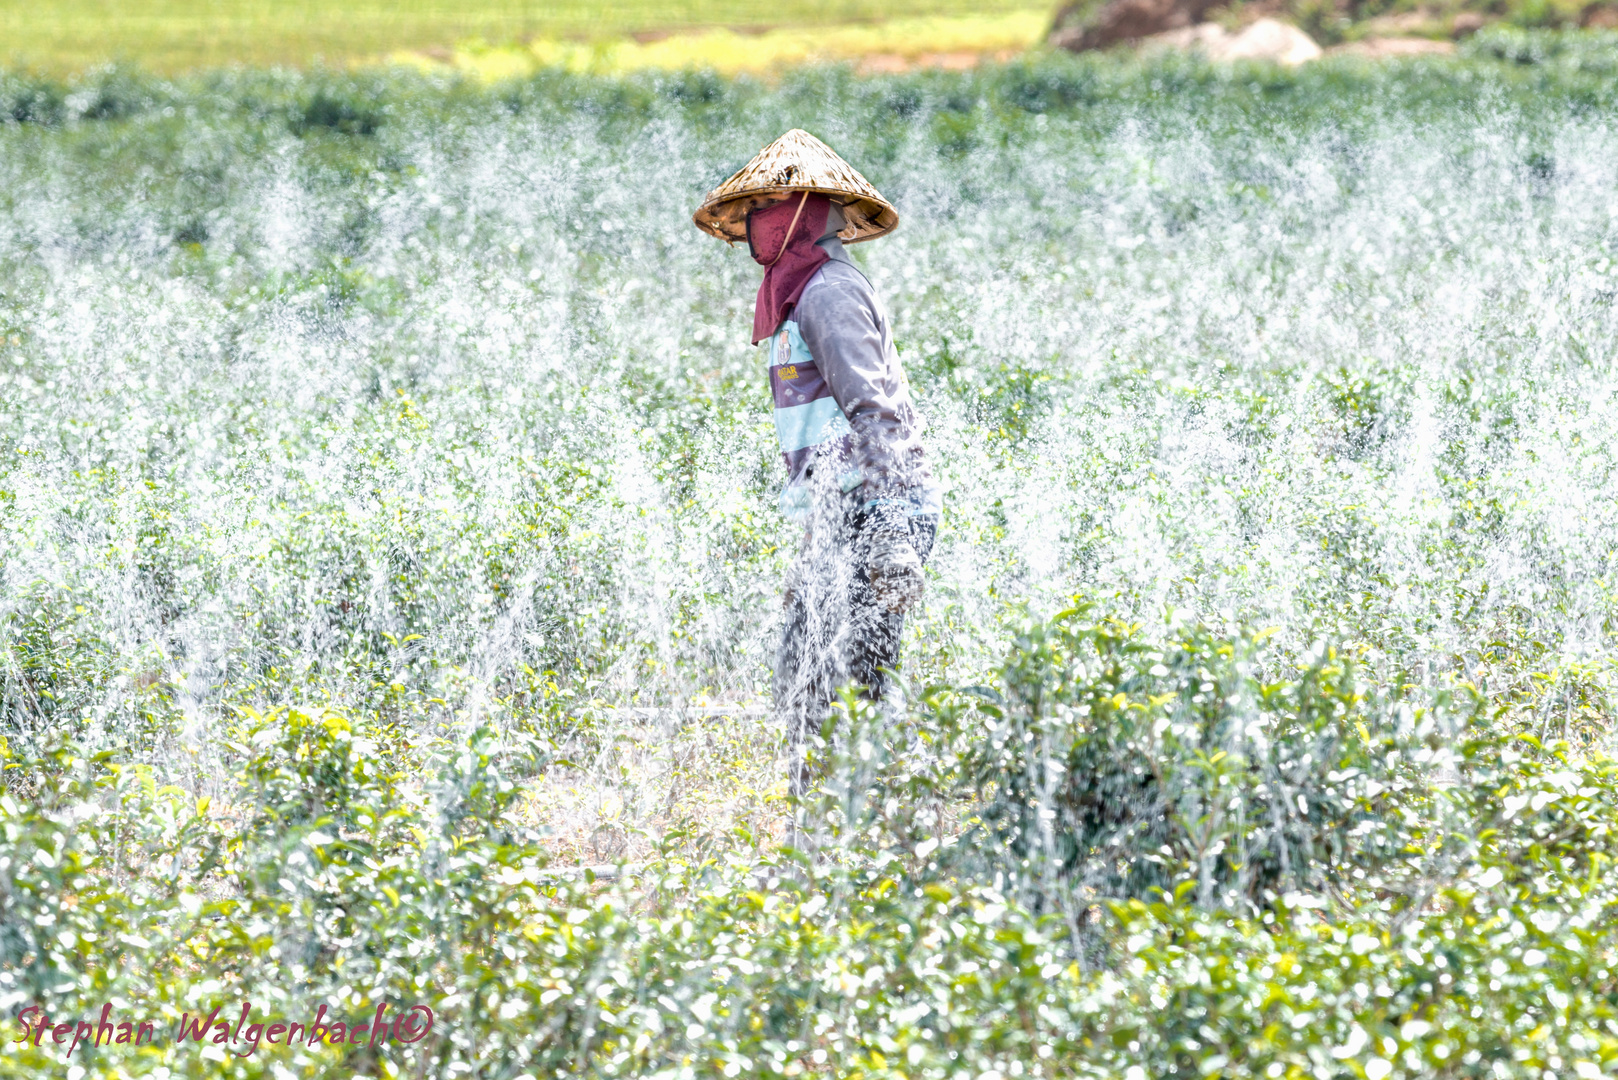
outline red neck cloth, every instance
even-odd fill
[[[754,259],[767,268],[756,298],[753,338],[755,344],[772,334],[798,299],[814,274],[831,257],[816,243],[825,231],[831,203],[828,195],[806,192],[748,214],[747,227],[750,249]]]

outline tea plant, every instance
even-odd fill
[[[1217,69],[1186,58],[1048,57],[973,72],[859,80],[840,68],[801,71],[776,86],[697,75],[602,79],[551,72],[491,87],[402,73],[221,73],[171,81],[114,71],[69,84],[9,73],[0,82],[0,728],[5,750],[0,906],[0,1004],[33,1018],[7,1035],[0,1067],[18,1075],[361,1075],[1588,1076],[1612,1069],[1610,890],[1613,385],[1611,39],[1537,34],[1481,37],[1458,59]],[[880,710],[849,697],[820,734],[816,798],[787,806],[764,689],[792,530],[772,508],[779,468],[745,325],[757,268],[689,227],[695,199],[789,126],[821,133],[898,204],[904,226],[852,254],[885,296],[948,499],[925,602],[906,630],[905,697]],[[173,1042],[181,1018],[235,1009],[230,1026],[326,1016],[368,1025],[430,1006],[432,1032],[384,1046]],[[32,1021],[92,1020],[105,1005],[169,1033],[163,1042],[72,1049]],[[598,819],[556,809],[587,788]],[[781,847],[795,813],[813,850]]]

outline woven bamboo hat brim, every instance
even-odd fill
[[[746,241],[746,214],[753,208],[753,196],[781,192],[809,191],[827,194],[841,206],[848,226],[838,234],[847,243],[862,242],[891,232],[899,223],[895,209],[862,175],[816,137],[800,129],[792,129],[763,149],[754,159],[709,194],[694,215],[694,223],[705,232],[729,242]]]

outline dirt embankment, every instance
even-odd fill
[[[1048,41],[1052,45],[1078,52],[1129,44],[1151,49],[1172,48],[1199,51],[1216,60],[1267,59],[1290,65],[1337,53],[1378,59],[1454,52],[1455,42],[1500,19],[1513,17],[1496,4],[1483,11],[1462,3],[1386,15],[1372,15],[1363,0],[1337,0],[1331,5],[1305,4],[1300,0],[1259,0],[1235,8],[1220,0],[1075,0],[1058,9]],[[1618,0],[1597,0],[1579,6],[1577,0],[1551,0],[1563,4],[1555,13],[1558,22],[1594,28],[1618,27]]]

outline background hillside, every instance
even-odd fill
[[[361,1],[337,5],[267,0],[155,0],[142,3],[53,0],[40,4],[8,0],[0,8],[0,63],[66,72],[116,60],[163,72],[233,65],[342,65],[374,61],[400,51],[440,52],[478,40],[497,46],[540,39],[598,43],[620,39],[649,41],[674,33],[723,27],[749,35],[773,28],[824,28],[892,19],[978,17],[1033,13],[1047,23],[1053,7],[1024,0],[704,0],[664,3],[636,0],[536,2],[532,0]],[[909,44],[917,44],[913,25],[903,35]]]
[[[863,74],[890,73],[916,66],[961,68],[1041,49],[1053,29],[1070,37],[1101,17],[1108,0],[1058,4],[1019,0],[839,0],[835,2],[716,0],[663,4],[640,1],[538,3],[531,0],[412,0],[328,5],[260,0],[158,0],[142,4],[81,0],[0,3],[0,67],[66,77],[109,64],[167,74],[230,67],[346,68],[383,64],[456,69],[486,78],[522,76],[547,66],[607,75],[646,68],[698,68],[776,78],[787,68],[820,62],[850,62]],[[1233,30],[1267,16],[1297,25],[1323,47],[1368,38],[1460,39],[1494,23],[1522,29],[1618,26],[1618,4],[1606,0],[1235,0],[1225,5],[1186,0],[1155,6],[1166,12],[1176,8]]]

